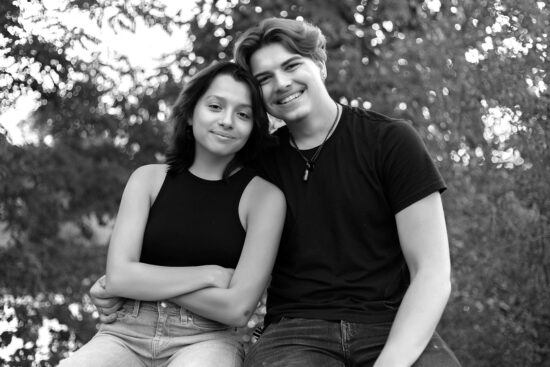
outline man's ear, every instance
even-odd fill
[[[323,82],[326,80],[327,76],[327,71],[326,64],[323,62],[317,62],[318,67],[319,65],[321,76],[321,80],[322,78]]]

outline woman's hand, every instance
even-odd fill
[[[93,284],[90,290],[90,295],[92,303],[95,305],[99,313],[100,321],[104,323],[110,323],[116,320],[116,313],[121,307],[124,301],[124,299],[120,297],[110,295],[106,290],[105,283],[106,285],[106,278],[104,274]]]

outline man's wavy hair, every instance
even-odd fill
[[[249,89],[251,98],[252,116],[253,127],[250,136],[243,148],[237,152],[224,170],[223,178],[227,178],[235,169],[252,161],[270,143],[272,138],[269,133],[269,120],[262,99],[261,91],[250,73],[235,63],[227,61],[218,61],[211,64],[196,74],[185,84],[172,108],[171,119],[174,125],[174,130],[171,142],[166,154],[169,173],[180,173],[188,168],[193,164],[195,157],[195,139],[189,122],[193,116],[194,109],[199,100],[211,85],[215,78],[221,75],[229,75],[237,81],[245,84]]]
[[[288,50],[309,58],[318,63],[325,64],[327,59],[326,48],[326,39],[322,32],[318,27],[307,22],[282,18],[266,18],[256,25],[248,29],[237,39],[234,49],[234,58],[237,64],[250,71],[250,59],[253,53],[264,46],[275,43],[280,43]]]

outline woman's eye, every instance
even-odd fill
[[[240,112],[239,111],[238,116],[243,119],[248,119],[246,120],[250,119],[250,114],[247,112]]]
[[[257,83],[261,85],[263,85],[269,82],[270,78],[269,76],[264,76],[266,77],[257,78]]]
[[[208,107],[213,110],[220,110],[221,108],[221,106],[216,104],[209,104]]]

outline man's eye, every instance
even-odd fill
[[[296,63],[298,62],[295,63],[291,63],[287,65],[286,70],[293,70],[297,68],[299,65],[300,67],[300,63]]]

